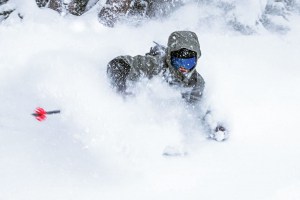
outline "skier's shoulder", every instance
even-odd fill
[[[203,85],[205,85],[205,81],[203,77],[201,75],[197,70],[195,70],[192,75],[191,77],[191,81],[195,83],[197,85],[205,86]]]
[[[197,76],[198,82],[199,82],[204,85],[205,84],[205,80],[204,79],[201,75],[201,74],[197,72]]]
[[[121,59],[126,60],[129,62],[131,62],[134,60],[144,61],[149,60],[153,60],[160,61],[164,59],[166,55],[166,47],[156,42],[154,42],[154,44],[150,49],[149,51],[144,54],[146,55],[137,55],[133,56],[129,55],[121,55],[116,57],[117,59]]]

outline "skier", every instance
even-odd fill
[[[113,87],[121,94],[125,96],[129,95],[128,89],[130,85],[136,83],[139,79],[144,78],[150,79],[155,76],[161,76],[169,85],[181,88],[181,94],[182,96],[188,104],[201,106],[205,82],[201,75],[196,70],[197,61],[201,55],[200,46],[197,35],[193,32],[189,31],[176,31],[169,36],[167,48],[158,44],[152,48],[145,56],[138,55],[133,57],[131,56],[120,56],[115,58],[108,63],[107,70],[107,74]],[[223,125],[213,120],[211,112],[208,109],[198,116],[204,127],[207,130],[209,138],[221,141],[227,139],[228,135],[227,131]]]

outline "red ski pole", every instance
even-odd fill
[[[35,113],[31,114],[39,121],[42,121],[46,119],[47,118],[46,116],[48,113],[48,115],[52,114],[56,114],[60,113],[60,110],[48,111],[46,111],[42,108],[39,107],[35,109]]]

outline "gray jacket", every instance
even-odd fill
[[[169,37],[167,48],[157,45],[153,48],[144,56],[138,55],[133,57],[131,56],[119,56],[109,62],[107,70],[108,76],[111,80],[113,86],[121,93],[126,93],[126,89],[128,86],[128,82],[132,83],[144,78],[150,79],[155,76],[160,76],[172,86],[180,87],[182,96],[187,102],[194,103],[198,102],[201,98],[205,86],[205,82],[201,75],[197,72],[195,68],[188,74],[184,75],[172,67],[170,60],[170,54],[172,51],[176,51],[182,48],[185,48],[196,52],[199,60],[201,55],[200,46],[197,36],[194,32],[186,31],[175,31]]]

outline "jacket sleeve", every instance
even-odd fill
[[[107,67],[107,74],[110,79],[112,84],[117,90],[118,91],[122,93],[126,91],[126,84],[127,80],[133,81],[137,81],[141,78],[151,78],[155,75],[159,73],[159,70],[157,58],[154,56],[149,56],[151,55],[144,56],[138,55],[133,57],[131,56],[120,56],[110,61]]]
[[[120,58],[115,58],[108,63],[107,70],[107,74],[110,79],[112,85],[117,91],[122,93],[125,92],[126,88],[126,80],[130,70],[131,66],[122,59]]]

